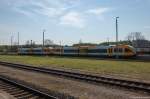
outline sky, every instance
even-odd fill
[[[81,41],[87,43],[87,42],[94,43],[98,43],[109,40],[110,41],[115,41],[115,17],[119,17],[118,21],[119,29],[119,40],[124,40],[130,32],[142,32],[146,39],[150,40],[150,0],[0,0],[0,44],[10,44],[10,37],[13,36],[13,42],[17,42],[17,35],[19,31],[20,37],[20,44],[24,44],[28,40],[32,40],[39,44],[42,43],[42,31],[45,30],[45,39],[49,39],[53,40],[57,45],[60,42],[65,45],[70,45],[74,43],[78,43],[80,39]]]

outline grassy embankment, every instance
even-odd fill
[[[32,56],[14,56],[4,55],[0,55],[0,61],[16,62],[19,63],[35,65],[44,66],[54,67],[61,68],[63,67],[64,68],[74,69],[93,72],[102,74],[121,75],[127,77],[133,78],[137,78],[143,80],[149,80],[150,82],[150,75],[149,77],[150,71],[150,62],[135,62],[129,61],[131,62],[125,61],[116,61],[102,60],[86,59],[70,58],[58,57],[50,57]]]

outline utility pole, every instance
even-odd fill
[[[62,53],[62,48],[61,41],[59,42],[60,44],[60,57]]]
[[[31,41],[31,49],[32,47],[32,39]]]
[[[44,39],[45,35],[45,30],[46,32],[45,28],[43,31],[43,49],[44,47],[44,43],[45,37]]]
[[[119,58],[118,53],[118,18],[120,17],[116,17],[116,58]]]
[[[13,44],[13,36],[12,34],[10,40],[11,38],[11,50],[12,52]]]
[[[61,43],[61,41],[59,41],[60,48],[62,46]]]
[[[19,31],[18,34],[18,49],[19,47],[19,39],[20,41],[19,35]]]
[[[109,42],[109,36],[107,39],[108,47],[110,45]]]

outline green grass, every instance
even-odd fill
[[[150,71],[150,62],[145,62],[121,61],[117,61],[103,60],[85,59],[72,58],[60,57],[54,57],[34,56],[16,56],[4,55],[0,55],[0,61],[16,62],[19,63],[35,65],[44,66],[55,67],[60,68],[60,67],[72,69],[75,69],[88,71],[103,74],[117,74],[125,76],[128,75],[132,78],[132,77],[146,80],[150,80],[150,75],[149,77]]]

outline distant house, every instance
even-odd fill
[[[150,41],[146,40],[136,40],[132,42],[132,44],[135,48],[137,53],[140,54],[150,54]]]
[[[150,48],[150,41],[148,40],[134,40],[132,43],[132,45],[136,48]]]

